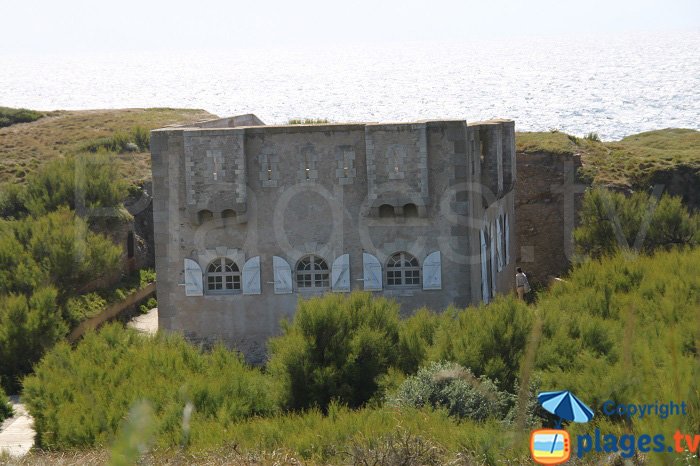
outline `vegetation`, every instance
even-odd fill
[[[120,134],[131,134],[134,128],[142,128],[146,133],[152,129],[174,124],[182,124],[216,117],[204,110],[157,108],[150,109],[95,110],[81,111],[56,111],[30,124],[0,129],[0,182],[22,183],[27,176],[49,161],[64,156],[79,153],[86,150],[85,146],[105,138],[112,138]],[[146,152],[135,152],[121,155],[113,159],[121,178],[132,184],[137,184],[150,178],[150,155]],[[143,151],[146,146],[143,138],[141,142],[135,137],[130,137]]]
[[[516,134],[516,147],[518,151],[527,153],[546,152],[558,155],[567,155],[580,154],[582,162],[582,174],[595,185],[612,185],[646,190],[658,174],[671,170],[693,173],[696,179],[700,179],[700,131],[689,129],[664,129],[631,135],[619,141],[605,142],[599,140],[597,134],[589,133],[585,138],[577,138],[558,131],[544,132],[525,132]]]
[[[13,415],[13,411],[8,398],[1,386],[0,387],[0,425],[6,419]]]
[[[421,408],[427,406],[434,408],[445,408],[449,415],[461,419],[467,418],[478,421],[482,421],[493,418],[500,419],[505,419],[509,411],[513,406],[515,399],[509,394],[500,392],[495,384],[484,376],[477,378],[467,369],[453,362],[434,362],[419,370],[417,374],[404,381],[396,392],[389,398],[389,404],[395,406]]]
[[[26,123],[35,121],[45,116],[46,114],[41,112],[20,108],[0,107],[0,128],[10,126],[19,123]]]
[[[68,209],[63,208],[39,218],[29,217],[22,220],[0,222],[0,371],[3,375],[2,384],[10,391],[17,390],[20,377],[30,372],[32,365],[40,359],[43,354],[66,335],[70,324],[76,321],[76,305],[69,298],[80,286],[102,274],[108,274],[117,267],[120,251],[109,239],[88,230],[85,222]]]
[[[601,261],[589,260],[577,266],[568,279],[542,295],[533,308],[511,297],[499,297],[491,305],[435,314],[425,311],[400,321],[391,302],[361,293],[344,296],[332,295],[300,302],[296,319],[285,326],[283,335],[271,343],[270,361],[265,372],[248,368],[222,347],[205,354],[176,337],[148,339],[114,326],[89,336],[73,350],[60,343],[25,382],[25,399],[36,418],[41,445],[62,448],[106,445],[126,434],[120,422],[139,399],[147,401],[152,418],[153,444],[164,456],[217,451],[233,441],[244,458],[253,455],[285,455],[314,463],[340,463],[354,457],[372,461],[395,454],[431,454],[416,461],[420,464],[438,464],[468,455],[481,465],[527,457],[526,425],[552,425],[532,404],[533,382],[543,390],[570,389],[598,412],[605,399],[624,404],[660,400],[687,401],[689,416],[674,418],[673,428],[693,433],[700,424],[700,327],[700,248],[638,256],[616,255]],[[573,435],[590,432],[631,433],[665,432],[669,427],[657,418],[625,419],[597,415],[590,424],[566,426]],[[665,464],[678,458],[666,453],[649,459],[650,464]],[[303,394],[294,379],[305,374],[308,394]],[[187,430],[182,429],[188,404],[192,406]],[[358,354],[368,363],[359,365]]]
[[[85,287],[98,278],[118,276],[121,251],[107,236],[93,231],[96,225],[106,226],[112,221],[128,216],[121,203],[127,193],[125,183],[120,180],[108,155],[81,155],[55,159],[28,177],[24,185],[5,185],[0,188],[0,284],[0,371],[3,375],[2,384],[11,393],[18,389],[21,377],[31,372],[32,367],[46,351],[63,338],[78,323],[100,311],[106,303],[115,299],[107,292],[83,294]]]
[[[651,195],[638,193],[628,196],[598,188],[587,191],[580,214],[581,224],[574,232],[574,240],[579,254],[597,257],[614,254],[618,250],[634,250],[649,253],[659,249],[669,249],[673,247],[694,246],[700,245],[700,214],[691,214],[683,205],[680,198],[664,195],[657,199]]]
[[[73,351],[67,343],[60,343],[37,365],[35,373],[24,382],[24,396],[28,408],[34,417],[38,445],[51,449],[108,444],[131,406],[138,400],[147,400],[153,412],[159,444],[179,445],[183,442],[182,423],[183,409],[190,403],[194,408],[190,423],[194,442],[212,428],[225,429],[238,421],[256,415],[273,415],[278,409],[271,380],[263,376],[258,370],[247,368],[235,353],[218,346],[207,354],[185,342],[182,337],[160,335],[150,338],[112,323],[96,334],[89,333]]]
[[[330,123],[330,120],[321,118],[304,118],[302,119],[290,119],[287,124],[292,125],[311,125],[326,124]]]
[[[285,405],[291,409],[301,409],[316,406],[325,412],[333,399],[352,407],[359,407],[368,401],[378,389],[378,376],[385,373],[389,367],[395,365],[400,357],[393,349],[398,341],[399,316],[397,304],[382,298],[373,299],[369,294],[353,293],[348,300],[342,295],[329,295],[304,301],[300,301],[292,323],[286,323],[283,327],[284,335],[270,341],[271,358],[269,364],[270,372],[280,380],[286,394]]]
[[[146,152],[150,150],[150,132],[141,126],[136,126],[129,132],[118,132],[111,136],[101,138],[87,142],[80,146],[79,151],[85,151],[93,153],[100,152],[110,152],[119,153],[139,151]]]

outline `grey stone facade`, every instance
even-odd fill
[[[450,305],[464,306],[490,300],[495,294],[512,291],[516,251],[514,206],[515,164],[514,123],[505,119],[469,124],[464,121],[426,121],[411,123],[265,126],[256,117],[249,115],[202,123],[193,127],[170,127],[151,132],[154,203],[153,210],[160,328],[184,333],[190,340],[210,343],[219,340],[240,349],[252,363],[264,360],[266,339],[278,333],[280,319],[292,317],[298,299],[321,294],[363,289],[396,299],[404,316],[423,306],[439,311]]]

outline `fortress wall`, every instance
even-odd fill
[[[384,266],[391,253],[407,250],[421,262],[433,251],[441,252],[442,288],[438,290],[410,289],[386,289],[374,293],[397,299],[405,316],[423,306],[439,311],[452,304],[463,306],[481,301],[481,272],[479,249],[479,226],[470,225],[464,218],[485,219],[492,229],[498,216],[513,205],[513,192],[506,192],[486,211],[478,197],[481,167],[468,142],[473,131],[462,121],[444,121],[399,125],[340,125],[259,127],[220,129],[178,128],[152,132],[156,261],[161,328],[183,332],[190,340],[210,343],[219,339],[242,350],[252,363],[264,360],[266,340],[279,332],[279,320],[292,317],[298,299],[317,295],[296,287],[292,293],[275,294],[273,256],[282,257],[294,271],[297,261],[309,252],[323,257],[330,266],[335,258],[348,253],[352,289],[363,289],[363,251],[375,255]],[[261,294],[251,295],[240,294],[185,296],[183,259],[193,259],[203,271],[216,257],[228,257],[240,267],[256,255],[260,258]],[[498,290],[510,290],[513,273],[506,267],[493,276]],[[392,217],[380,217],[377,203],[388,203],[395,208]],[[418,216],[404,215],[405,202],[416,203]],[[492,143],[494,154],[503,150],[500,141]]]
[[[518,264],[532,280],[547,283],[554,277],[562,276],[569,268],[569,258],[573,250],[572,231],[578,221],[578,215],[583,195],[584,184],[577,182],[576,173],[581,164],[580,157],[549,154],[550,153],[517,153],[518,172],[517,176],[515,213],[517,217]]]

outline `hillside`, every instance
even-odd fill
[[[656,182],[674,182],[667,175],[673,171],[672,179],[677,175],[689,182],[696,180],[696,185],[700,184],[700,131],[689,129],[668,128],[631,135],[619,141],[604,142],[590,138],[579,138],[557,131],[516,133],[516,148],[518,152],[525,153],[543,152],[560,155],[581,155],[582,173],[592,184],[611,186],[622,188],[643,189]]]
[[[46,161],[57,156],[78,151],[81,147],[98,139],[130,131],[139,126],[147,130],[173,124],[181,124],[216,117],[204,110],[188,109],[153,108],[148,109],[91,110],[83,111],[54,111],[33,122],[15,124],[0,129],[0,182],[21,182],[29,171],[33,171]],[[147,153],[135,153],[123,157],[122,171],[129,180],[135,182],[150,178],[150,158]]]
[[[541,132],[521,132],[516,134],[517,151],[523,153],[544,152],[561,155],[581,155],[583,176],[594,184],[630,188],[645,187],[654,182],[670,182],[668,172],[674,172],[671,178],[680,176],[681,181],[700,181],[700,132],[690,129],[664,129],[631,135],[619,141],[607,142],[586,138],[578,138],[559,131]],[[0,129],[0,181],[21,181],[29,171],[34,170],[45,161],[58,155],[78,151],[83,147],[99,139],[129,132],[138,127],[148,130],[172,124],[181,124],[217,117],[203,110],[189,109],[152,108],[148,109],[93,110],[81,111],[54,111],[33,122],[16,124]],[[121,168],[129,181],[136,182],[150,178],[150,160],[146,153],[123,155],[124,164]]]

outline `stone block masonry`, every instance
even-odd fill
[[[499,120],[467,125],[463,120],[381,124],[376,123],[267,126],[252,114],[182,127],[170,127],[151,132],[154,203],[155,248],[160,329],[180,332],[193,341],[208,343],[222,341],[241,350],[251,362],[264,361],[266,340],[279,332],[280,319],[292,317],[299,298],[362,289],[397,300],[404,316],[423,306],[439,311],[450,305],[464,306],[490,299],[513,288],[515,256],[515,183],[514,122]]]

